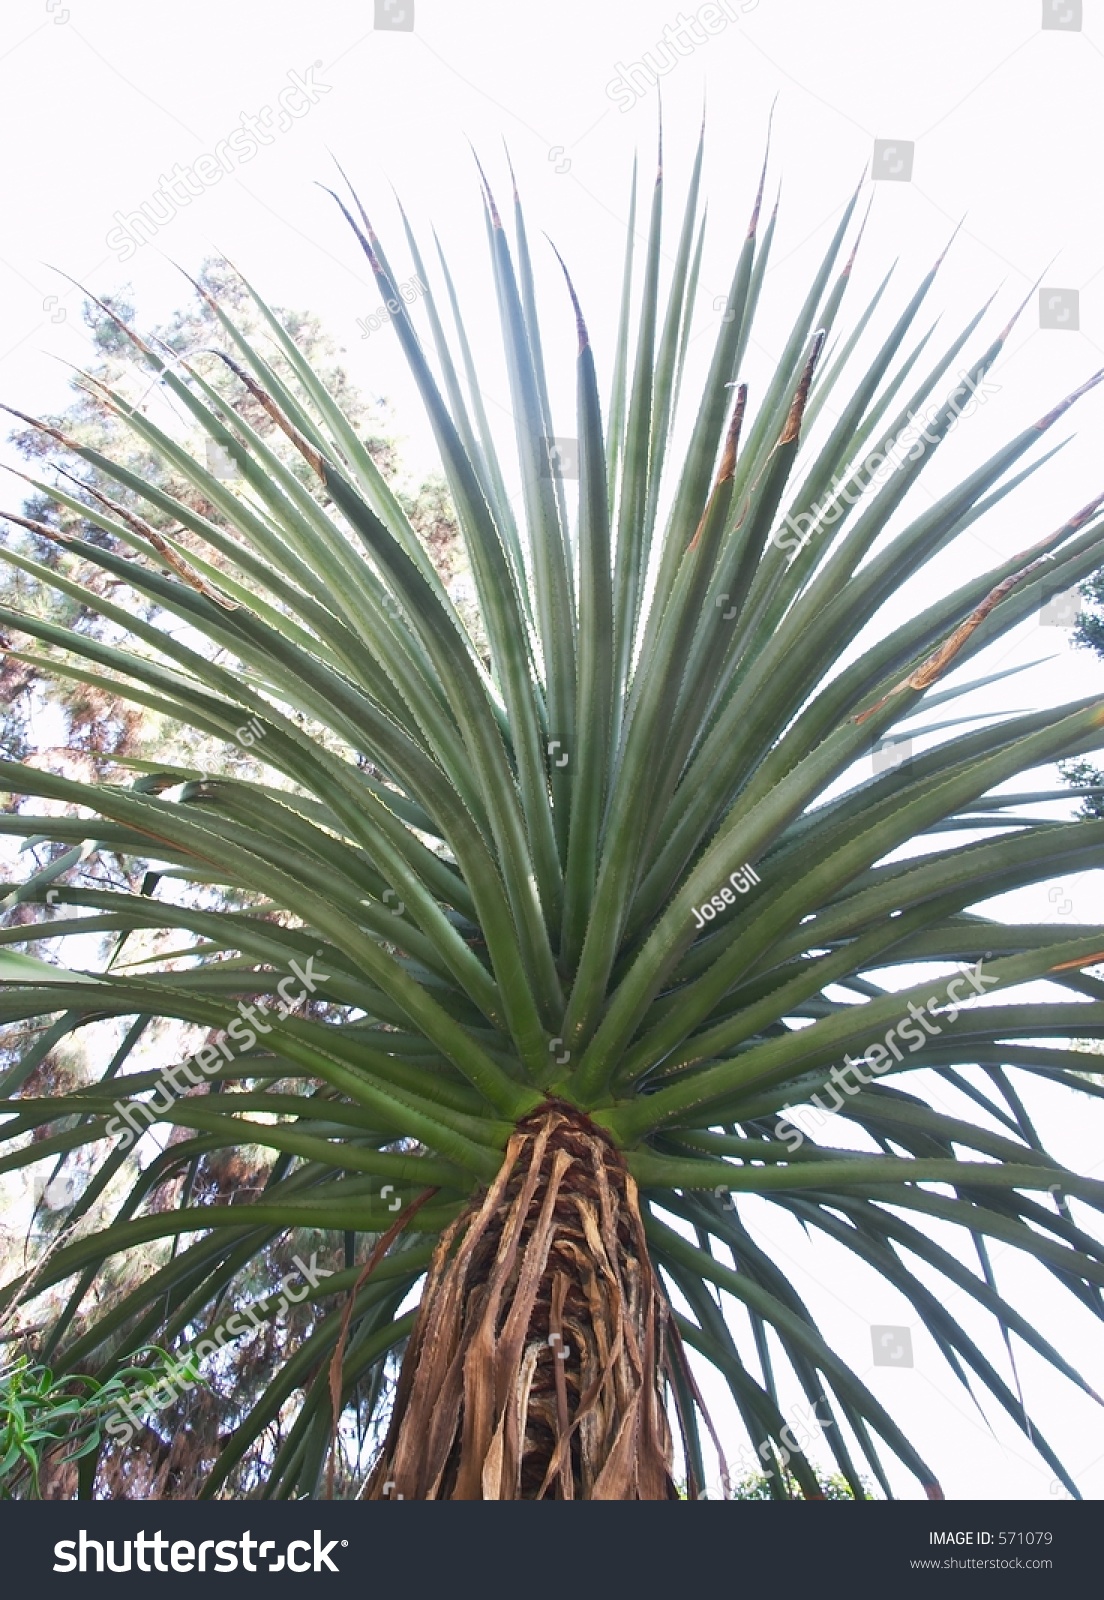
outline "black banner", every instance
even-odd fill
[[[253,1584],[312,1592],[328,1582],[336,1592],[353,1580],[362,1599],[435,1593],[440,1585],[462,1596],[552,1596],[681,1594],[704,1587],[723,1600],[760,1581],[781,1595],[803,1580],[860,1595],[895,1596],[952,1591],[1099,1594],[1102,1515],[1093,1505],[1037,1502],[876,1503],[848,1506],[836,1503],[711,1502],[699,1504],[584,1505],[280,1502],[25,1502],[0,1504],[0,1532],[9,1594],[25,1582],[25,1597],[106,1592],[106,1588],[179,1578],[223,1588]]]

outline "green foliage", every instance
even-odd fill
[[[1080,594],[1086,605],[1079,617],[1074,633],[1075,644],[1093,651],[1104,661],[1104,569],[1100,569],[1080,585]],[[1060,763],[1060,770],[1065,781],[1080,793],[1079,815],[1087,819],[1104,819],[1104,771],[1090,759]]]
[[[766,1473],[749,1475],[732,1486],[732,1500],[766,1500],[778,1498],[775,1481]],[[851,1486],[842,1474],[836,1473],[823,1480],[820,1489],[821,1497],[827,1500],[852,1501],[857,1498]],[[791,1475],[786,1474],[784,1498],[797,1499],[802,1497],[799,1485]]]
[[[63,1447],[58,1464],[79,1460],[100,1448],[104,1423],[137,1385],[162,1382],[174,1365],[167,1351],[148,1346],[155,1360],[147,1366],[125,1366],[103,1382],[85,1374],[56,1375],[51,1368],[19,1355],[0,1375],[0,1498],[40,1498],[40,1473],[46,1453]]]
[[[1104,568],[1089,577],[1080,587],[1080,593],[1087,606],[1080,615],[1075,632],[1075,642],[1094,651],[1104,659]]]
[[[1063,777],[1080,796],[1079,814],[1086,819],[1104,819],[1104,773],[1089,760],[1081,760],[1060,763],[1060,770]]]
[[[99,619],[93,631],[16,602],[0,606],[0,624],[29,643],[8,660],[180,728],[180,745],[74,774],[48,754],[0,765],[16,800],[0,829],[54,852],[11,890],[31,922],[0,929],[0,1023],[28,1031],[0,1084],[6,1171],[92,1149],[94,1174],[68,1215],[73,1232],[0,1300],[62,1291],[45,1354],[61,1375],[90,1366],[107,1383],[148,1339],[187,1341],[266,1249],[298,1227],[345,1246],[345,1268],[311,1291],[312,1327],[205,1461],[205,1493],[316,1494],[324,1480],[332,1423],[328,1367],[354,1292],[339,1388],[358,1432],[346,1483],[386,1408],[389,1371],[412,1325],[408,1307],[441,1231],[496,1172],[513,1124],[551,1094],[569,1099],[609,1132],[641,1187],[656,1264],[676,1296],[683,1339],[724,1376],[751,1439],[782,1439],[778,1354],[824,1422],[838,1472],[857,1496],[866,1471],[887,1496],[884,1445],[934,1494],[935,1476],[889,1412],[826,1339],[757,1227],[763,1202],[878,1273],[907,1300],[952,1372],[1005,1408],[1072,1494],[1077,1489],[1003,1373],[914,1268],[918,1259],[1091,1396],[1091,1386],[1000,1291],[985,1241],[1018,1248],[1099,1317],[1104,1249],[1087,1224],[1104,1209],[1104,1183],[1067,1170],[1039,1140],[1028,1107],[1033,1081],[1095,1095],[1071,1040],[1104,1038],[1103,926],[1010,925],[971,908],[1023,885],[1101,864],[1104,822],[1032,819],[1021,808],[1066,792],[1010,789],[1013,779],[1098,746],[1104,703],[1090,696],[1038,712],[997,715],[974,697],[1005,672],[956,673],[1038,607],[1042,594],[1099,569],[1104,547],[1100,502],[1063,510],[1060,528],[885,628],[881,608],[982,517],[997,541],[1015,487],[1046,464],[1051,427],[1100,374],[933,499],[912,494],[936,454],[964,450],[966,409],[1010,330],[957,366],[987,307],[933,359],[912,330],[937,274],[926,273],[886,332],[874,334],[883,285],[854,313],[847,205],[763,394],[749,397],[741,375],[775,234],[756,203],[684,451],[671,450],[701,257],[700,151],[666,274],[663,175],[654,186],[641,264],[631,236],[607,407],[583,313],[570,299],[539,309],[520,201],[511,243],[488,191],[487,221],[516,435],[510,468],[482,407],[478,362],[446,272],[428,273],[407,233],[427,296],[411,307],[356,199],[341,207],[374,274],[433,427],[475,597],[458,602],[368,440],[278,316],[244,283],[210,301],[227,348],[178,356],[134,335],[132,361],[187,421],[171,428],[112,385],[90,380],[89,411],[128,428],[143,467],[45,426],[42,451],[74,462],[78,479],[33,480],[49,509],[30,521],[51,552],[8,543],[11,569]],[[576,326],[578,492],[550,466],[551,415],[544,358]],[[91,1028],[116,1030],[76,1088],[53,1094],[33,1074],[64,1041]],[[154,1021],[204,1049],[172,1091],[141,1039]],[[202,1190],[202,1174],[246,1143],[267,1153],[248,1191]],[[93,1299],[111,1258],[148,1249],[152,1270],[104,1302]],[[839,1113],[825,1140],[798,1132],[787,1113],[816,1094]],[[358,1255],[407,1211],[401,1243],[358,1289]],[[91,885],[76,867],[84,850],[126,869]],[[871,761],[889,734],[917,740],[910,762]],[[800,1449],[782,1458],[804,1496],[821,1487]],[[699,1410],[680,1393],[689,1459],[700,1466]],[[125,1117],[165,1134],[130,1148]],[[934,1242],[931,1218],[955,1226],[959,1250]],[[209,469],[207,441],[234,464],[232,480]],[[111,941],[106,962],[82,956],[88,934]],[[917,447],[909,416],[930,404],[933,418]],[[949,986],[965,965],[985,1003]],[[733,1338],[735,1318],[751,1333],[754,1361]],[[1046,998],[1016,993],[1046,978]]]

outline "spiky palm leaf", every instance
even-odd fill
[[[1085,1381],[998,1292],[983,1249],[988,1237],[1026,1252],[1099,1316],[1104,1250],[1072,1217],[1067,1196],[1099,1211],[1104,1185],[1068,1172],[1042,1149],[1017,1087],[1032,1077],[1099,1094],[1060,1041],[1104,1033],[1102,985],[1081,970],[1104,957],[1104,929],[1006,925],[968,910],[981,899],[1102,860],[1104,822],[1030,822],[1008,780],[1099,743],[1104,705],[1090,698],[1040,713],[972,719],[928,714],[1001,674],[933,692],[934,685],[1036,609],[1045,585],[1076,583],[1102,563],[1104,527],[1093,502],[1025,552],[959,587],[856,653],[851,645],[886,600],[1041,464],[1032,454],[1074,395],[911,518],[909,492],[942,446],[969,386],[957,374],[920,451],[902,452],[869,494],[863,456],[943,391],[983,312],[916,378],[928,336],[908,342],[936,269],[926,275],[871,359],[854,359],[885,283],[825,363],[854,260],[840,264],[856,201],[847,204],[766,392],[748,408],[740,376],[775,231],[756,203],[686,450],[669,451],[701,261],[700,148],[668,286],[661,292],[663,177],[654,186],[635,336],[632,228],[610,402],[604,418],[590,339],[578,306],[578,512],[548,455],[552,426],[542,351],[568,307],[539,323],[521,206],[512,248],[488,189],[487,222],[512,396],[522,511],[516,516],[446,263],[427,302],[433,360],[362,209],[341,206],[372,268],[434,428],[471,564],[488,655],[481,654],[365,447],[258,295],[278,355],[269,360],[220,312],[242,393],[260,401],[302,457],[293,472],[191,364],[133,344],[187,416],[238,464],[240,488],[218,478],[148,417],[105,390],[99,397],[207,499],[206,516],[165,498],[94,451],[55,437],[122,490],[118,502],[39,482],[67,518],[66,547],[118,577],[122,598],[98,609],[130,642],[111,645],[0,609],[5,625],[39,639],[51,668],[227,740],[254,718],[271,785],[169,768],[92,783],[9,763],[12,792],[53,804],[5,816],[5,831],[72,847],[19,893],[65,905],[2,940],[169,931],[188,954],[88,972],[8,957],[0,1017],[47,1029],[4,1085],[8,1169],[93,1145],[102,1162],[73,1219],[85,1216],[126,1161],[111,1120],[119,1096],[138,1104],[159,1076],[119,1071],[148,1018],[227,1028],[240,998],[270,993],[292,960],[317,962],[321,1011],[270,1013],[265,1040],[208,1070],[216,1095],[164,1096],[158,1121],[191,1132],[140,1173],[110,1225],[64,1245],[37,1271],[33,1291],[76,1280],[53,1340],[60,1362],[115,1370],[139,1344],[195,1329],[264,1244],[297,1226],[378,1235],[411,1213],[400,1243],[357,1290],[346,1349],[339,1323],[355,1265],[316,1289],[321,1321],[230,1439],[207,1484],[214,1493],[292,1396],[303,1396],[265,1492],[317,1493],[332,1425],[326,1361],[342,1349],[344,1396],[411,1333],[402,1302],[426,1271],[435,1241],[495,1179],[514,1128],[550,1101],[614,1144],[640,1188],[652,1257],[682,1306],[680,1334],[723,1374],[755,1444],[783,1435],[768,1332],[808,1396],[833,1408],[828,1442],[857,1493],[861,1460],[889,1493],[875,1434],[936,1494],[934,1475],[861,1379],[831,1350],[786,1274],[757,1240],[744,1197],[760,1197],[872,1267],[909,1299],[958,1377],[974,1373],[1077,1491],[1002,1376],[908,1262],[923,1261],[1091,1394]],[[895,993],[868,975],[900,964],[981,962],[989,1003],[959,1007],[841,1104],[859,1138],[843,1150],[796,1138],[784,1115],[917,1008],[933,1018],[932,981]],[[154,1185],[245,1139],[275,1152],[263,1194],[250,1203],[148,1210]],[[94,1083],[61,1097],[27,1098],[20,1085],[53,1045],[102,1018],[133,1019],[128,1041]],[[87,1294],[107,1259],[150,1241],[174,1241],[159,1270],[105,1313],[87,1310]],[[141,889],[83,887],[60,876],[86,843],[156,867]],[[905,1085],[916,1067],[930,1068],[978,1107],[977,1123],[947,1115]],[[913,761],[870,776],[864,762],[892,727],[938,734]],[[704,1478],[694,1385],[673,1366],[692,1488]],[[742,1359],[717,1291],[750,1320],[760,1364]],[[1046,976],[1068,998],[994,1001],[1001,991]],[[745,862],[755,870],[708,925],[698,912]],[[931,1218],[956,1225],[979,1268],[930,1239]],[[151,549],[142,502],[176,519],[180,535]],[[128,616],[126,589],[163,609],[165,625]],[[12,552],[8,559],[64,591],[66,575]],[[1002,350],[1007,327],[967,369],[977,384]],[[805,1494],[818,1484],[800,1452],[789,1466]],[[562,1463],[549,1493],[581,1492]],[[407,227],[417,273],[433,282]]]

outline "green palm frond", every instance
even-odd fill
[[[260,295],[246,285],[269,335],[265,348],[216,306],[231,351],[178,359],[132,335],[133,350],[190,423],[237,466],[234,483],[120,394],[91,381],[97,402],[191,488],[186,502],[52,429],[74,476],[34,482],[65,530],[11,517],[61,549],[54,563],[12,545],[4,559],[40,583],[78,599],[77,562],[116,580],[92,605],[108,627],[85,633],[0,605],[1,625],[29,643],[12,656],[231,744],[249,725],[256,779],[134,761],[93,782],[36,764],[0,763],[16,802],[0,831],[57,848],[47,866],[9,889],[36,920],[0,928],[0,1022],[36,1031],[4,1077],[4,1172],[89,1149],[97,1165],[63,1242],[3,1302],[67,1287],[47,1351],[55,1369],[110,1377],[154,1337],[167,1346],[206,1326],[251,1260],[290,1229],[379,1236],[429,1188],[399,1245],[356,1293],[341,1388],[383,1398],[382,1374],[413,1325],[407,1306],[439,1234],[496,1173],[513,1126],[550,1097],[571,1102],[613,1137],[641,1188],[654,1258],[674,1296],[682,1338],[723,1376],[776,1493],[820,1493],[811,1464],[786,1446],[773,1363],[781,1352],[806,1396],[836,1418],[825,1436],[854,1494],[869,1473],[889,1493],[878,1439],[934,1494],[935,1475],[865,1383],[836,1353],[755,1230],[761,1200],[878,1273],[910,1302],[955,1374],[1005,1407],[1072,1494],[1077,1489],[1008,1381],[910,1263],[922,1261],[1091,1396],[1090,1385],[997,1290],[984,1240],[1022,1250],[1100,1317],[1104,1248],[1089,1226],[1104,1184],[1068,1171],[1042,1147],[1026,1107],[1033,1079],[1099,1096],[1071,1042],[1104,1036],[1104,926],[1007,925],[970,908],[1016,888],[1104,862],[1104,824],[1022,814],[1068,791],[1009,789],[1017,777],[1100,746],[1104,701],[1088,696],[1042,712],[964,714],[999,673],[941,681],[1104,561],[1104,498],[1061,512],[1017,554],[933,600],[895,629],[863,633],[893,595],[1049,459],[1051,429],[1100,373],[932,500],[912,493],[1006,343],[1011,323],[968,359],[986,308],[943,350],[913,332],[939,266],[927,273],[871,354],[861,355],[889,279],[847,323],[856,195],[846,206],[761,396],[741,378],[774,237],[757,198],[700,395],[683,382],[701,258],[700,149],[664,283],[665,181],[657,177],[640,263],[630,237],[608,405],[576,290],[539,312],[520,200],[512,243],[488,186],[485,209],[516,435],[513,461],[490,431],[479,390],[479,351],[442,260],[434,271],[405,224],[428,324],[427,342],[359,201],[335,197],[375,277],[433,428],[479,600],[476,638],[361,438]],[[351,1259],[310,1293],[316,1324],[221,1450],[206,1489],[217,1493],[290,1402],[294,1418],[266,1470],[265,1494],[319,1493],[332,1427],[327,1369],[359,1270]],[[163,1091],[159,1067],[125,1070],[147,1027],[163,1018],[231,1042],[202,1068],[205,1093]],[[156,1186],[246,1142],[269,1152],[261,1193],[233,1204],[206,1204],[186,1182],[172,1207],[150,1204]],[[129,1039],[69,1094],[27,1092],[47,1052],[95,1024],[116,1024]],[[576,325],[578,494],[557,465],[545,359]],[[97,1308],[91,1289],[114,1258],[156,1246],[144,1279]],[[803,1134],[788,1112],[814,1095],[837,1100],[846,1148]],[[119,1105],[175,1134],[143,1171],[134,1166]],[[687,1378],[679,1397],[691,1467],[703,1478],[697,1401]],[[282,454],[226,395],[225,374],[281,431]],[[931,1072],[976,1114],[948,1115],[909,1077]],[[869,767],[889,735],[924,738],[910,762]],[[111,885],[81,876],[87,847],[122,864]],[[886,974],[921,965],[942,975],[891,990]],[[936,1219],[958,1230],[960,1255],[934,1241]],[[925,406],[928,434],[890,451]],[[111,960],[88,967],[86,936],[105,939]],[[51,967],[12,948],[48,939]]]

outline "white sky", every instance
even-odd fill
[[[547,229],[574,271],[603,374],[612,354],[631,157],[638,148],[650,179],[657,113],[654,92],[623,112],[605,89],[680,17],[675,0],[533,5],[417,0],[414,31],[374,31],[372,5],[359,0],[158,3],[142,0],[6,0],[0,13],[0,122],[6,159],[0,178],[0,399],[32,412],[65,404],[65,363],[86,357],[79,293],[46,262],[102,293],[132,282],[143,321],[166,317],[191,292],[170,262],[192,269],[213,249],[226,250],[271,301],[318,310],[365,388],[392,397],[415,460],[427,460],[427,437],[388,330],[360,337],[380,298],[334,204],[315,184],[333,182],[332,151],[351,174],[401,274],[408,265],[389,185],[398,188],[421,235],[437,226],[471,313],[470,332],[485,363],[490,414],[508,425],[507,393],[492,326],[483,229],[469,139],[483,157],[502,204],[509,199],[500,141],[507,140],[520,178],[548,321],[545,339],[561,433],[570,434],[574,336],[560,280],[540,234]],[[1080,329],[1042,329],[1033,298],[991,376],[1001,389],[960,431],[914,504],[976,462],[1104,364],[1104,222],[1099,204],[1099,155],[1104,139],[1104,0],[1065,0],[930,0],[921,7],[862,0],[761,0],[666,73],[663,89],[670,194],[680,194],[707,96],[710,222],[688,394],[710,351],[757,176],[768,110],[778,95],[768,194],[784,179],[782,219],[748,372],[754,402],[845,200],[871,159],[874,139],[915,142],[913,181],[879,183],[850,309],[857,308],[895,257],[902,265],[888,297],[897,308],[964,215],[966,221],[917,327],[939,314],[948,339],[996,288],[1000,297],[974,348],[979,351],[1035,282],[1080,293]],[[771,1233],[831,1338],[893,1410],[956,1497],[1048,1499],[1051,1474],[992,1405],[990,1431],[895,1293],[788,1229]],[[1078,435],[1055,461],[887,609],[879,627],[1040,537],[1101,489],[1102,386],[1052,436]],[[315,63],[318,103],[184,207],[125,264],[106,241],[120,214],[133,213],[178,163],[187,169]],[[1053,705],[1104,686],[1101,663],[1070,648],[1068,630],[1030,620],[969,671],[1052,656],[1050,664],[987,693],[986,708]],[[1017,1345],[1024,1390],[1087,1497],[1104,1497],[1100,1413]],[[1044,1276],[994,1245],[999,1282],[1101,1387],[1100,1329]],[[1104,1112],[1038,1093],[1039,1129],[1079,1171],[1100,1173]],[[1089,920],[1100,915],[1100,873],[1012,897],[1003,909],[1016,919]],[[909,1372],[870,1367],[870,1324],[911,1324],[916,1364]],[[998,1339],[985,1330],[983,1346],[1006,1373]],[[5,505],[17,506],[20,486],[8,478]]]

